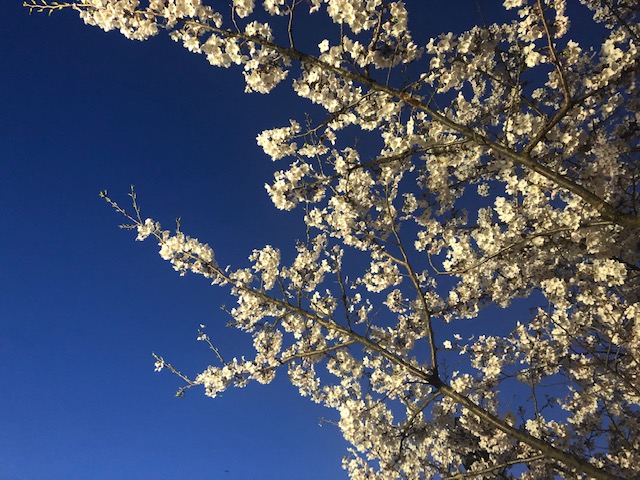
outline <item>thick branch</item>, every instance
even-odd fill
[[[603,480],[622,480],[622,478],[607,472],[592,465],[585,460],[574,456],[555,447],[551,444],[524,431],[515,428],[506,422],[475,403],[465,395],[458,392],[441,380],[432,369],[426,371],[391,352],[368,338],[340,325],[333,320],[323,318],[300,307],[292,305],[288,302],[270,297],[265,292],[256,290],[246,284],[240,283],[232,279],[216,266],[212,266],[213,270],[221,277],[238,289],[247,291],[267,302],[297,314],[305,316],[328,330],[336,331],[355,342],[359,343],[371,351],[376,352],[394,364],[403,368],[412,375],[430,384],[438,391],[464,407],[489,425],[505,433],[511,437],[539,451],[547,457],[554,459],[575,470],[584,473],[593,478]]]
[[[314,65],[331,72],[341,77],[361,84],[373,90],[385,93],[404,102],[413,107],[426,113],[436,121],[471,140],[476,144],[485,146],[514,163],[535,172],[580,197],[604,217],[621,226],[640,228],[640,216],[620,212],[613,206],[586,188],[556,171],[539,163],[526,151],[518,152],[502,144],[492,140],[486,135],[454,121],[405,91],[396,89],[355,72],[331,65],[315,57],[291,48],[285,47],[263,39],[238,32],[230,31],[192,21],[185,21],[185,25],[212,31],[221,35],[233,38],[238,38],[260,44],[279,53],[284,56],[298,60],[304,64]]]
[[[207,276],[218,279],[220,283],[232,285],[239,293],[243,291],[285,311],[308,318],[327,330],[339,333],[349,340],[342,343],[337,349],[347,344],[358,343],[370,351],[376,352],[393,364],[401,367],[409,374],[431,385],[438,392],[450,398],[486,423],[534,449],[539,451],[547,457],[554,459],[569,467],[596,479],[607,480],[618,480],[622,478],[595,467],[585,460],[563,451],[523,430],[516,429],[508,423],[483,408],[464,395],[443,382],[435,369],[424,370],[410,361],[395,354],[369,338],[341,325],[331,318],[324,318],[297,305],[293,305],[289,302],[272,297],[262,290],[258,290],[243,282],[232,278],[215,263],[201,261],[197,255],[185,252],[185,256],[204,265],[206,271],[199,272]],[[135,192],[131,194],[136,212],[134,217],[120,207],[102,191],[101,196],[119,212],[134,223],[127,228],[135,228],[143,225],[136,202]],[[159,232],[152,233],[162,245],[165,240]]]
[[[210,31],[229,38],[236,38],[252,42],[273,50],[286,57],[298,60],[303,64],[313,65],[344,78],[363,85],[375,91],[382,92],[402,101],[413,107],[426,113],[434,120],[471,140],[477,144],[485,146],[513,163],[524,167],[539,174],[563,188],[580,197],[606,219],[625,227],[640,228],[640,216],[622,212],[591,191],[569,178],[538,162],[530,156],[530,150],[526,149],[520,152],[514,150],[465,125],[456,122],[409,93],[378,82],[367,76],[332,65],[291,47],[286,47],[255,36],[248,35],[239,31],[227,30],[193,20],[184,20],[184,25],[203,31]],[[83,3],[71,3],[48,5],[45,0],[38,4],[35,0],[31,0],[32,4],[24,1],[23,5],[33,11],[51,11],[64,8],[82,9],[95,8]],[[570,106],[566,102],[549,124],[553,124],[557,117],[564,114]],[[145,15],[160,16],[156,13],[146,10]]]
[[[475,478],[481,475],[493,472],[500,469],[519,464],[532,462],[534,461],[541,460],[546,458],[546,456],[542,454],[533,456],[521,459],[518,459],[502,463],[502,464],[475,471],[466,472],[457,474],[453,476],[447,478],[446,480],[461,480],[467,478]]]

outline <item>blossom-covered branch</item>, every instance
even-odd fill
[[[583,12],[569,14],[565,0],[505,0],[509,21],[475,27],[458,34],[437,32],[419,41],[409,29],[409,14],[403,2],[380,0],[265,0],[261,8],[252,0],[233,0],[228,11],[198,0],[90,0],[62,4],[33,0],[25,5],[34,11],[76,10],[85,22],[140,41],[164,31],[190,51],[204,56],[213,66],[241,68],[247,92],[268,93],[290,76],[293,93],[321,107],[326,114],[319,121],[291,119],[288,124],[257,134],[257,143],[272,160],[290,163],[278,169],[266,189],[276,208],[290,211],[304,205],[305,237],[286,257],[273,245],[252,251],[247,268],[220,268],[210,246],[180,232],[163,231],[158,221],[142,218],[133,193],[133,214],[106,199],[128,219],[139,240],[155,237],[162,255],[180,274],[197,273],[218,286],[227,286],[238,304],[229,311],[234,326],[252,335],[255,355],[225,360],[209,341],[216,361],[191,380],[174,369],[189,387],[202,384],[210,397],[250,381],[267,383],[283,368],[301,394],[340,412],[339,429],[353,446],[343,463],[352,478],[554,478],[634,478],[640,474],[640,194],[640,6],[635,0],[581,1]],[[325,15],[326,25],[298,40],[295,25],[301,15]],[[500,315],[500,332],[486,333],[483,318]],[[589,28],[595,32],[587,41],[571,35],[571,28]],[[523,298],[533,307],[528,315],[510,307]],[[300,50],[316,34],[317,52]],[[168,365],[158,356],[156,367]]]

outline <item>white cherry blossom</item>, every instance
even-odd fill
[[[289,257],[270,245],[252,251],[247,267],[221,269],[210,245],[142,217],[133,192],[134,212],[128,212],[104,195],[108,202],[129,219],[137,240],[156,239],[162,257],[181,274],[196,273],[229,290],[237,305],[230,309],[231,324],[253,337],[254,354],[225,361],[203,332],[199,337],[214,350],[213,363],[191,380],[158,356],[154,368],[179,374],[188,388],[202,386],[209,397],[254,381],[269,383],[280,370],[303,395],[338,412],[337,426],[352,446],[342,462],[351,479],[424,478],[637,478],[640,474],[640,165],[640,5],[636,0],[580,1],[591,18],[591,35],[571,38],[574,14],[564,0],[504,0],[507,22],[475,26],[466,31],[412,34],[411,3],[382,0],[314,0],[306,2],[235,0],[230,5],[196,0],[84,0],[63,5],[34,0],[25,4],[34,11],[76,10],[84,22],[140,41],[163,31],[214,66],[240,68],[248,92],[267,93],[292,76],[291,91],[327,113],[314,123],[293,111],[289,125],[261,132],[256,139],[268,157],[280,163],[267,190],[276,208],[303,214],[306,230]],[[325,14],[338,33],[307,31],[313,51],[298,50],[294,26],[297,16]],[[500,332],[487,332],[487,317],[499,318]],[[517,307],[525,300],[532,307],[528,314]]]

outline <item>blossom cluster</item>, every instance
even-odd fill
[[[278,369],[285,370],[300,394],[339,412],[338,427],[353,447],[342,463],[352,478],[516,478],[636,478],[640,473],[640,246],[638,239],[640,200],[640,52],[640,5],[634,0],[581,0],[592,16],[593,39],[571,38],[572,19],[565,0],[504,0],[510,20],[415,40],[405,2],[378,0],[312,0],[305,2],[233,0],[228,13],[198,0],[88,0],[72,4],[86,23],[142,40],[165,29],[189,51],[203,55],[213,66],[241,68],[247,91],[267,93],[291,75],[293,92],[327,114],[319,123],[299,119],[259,134],[256,140],[270,159],[283,163],[266,189],[277,209],[292,210],[303,204],[306,240],[297,243],[291,260],[272,245],[252,251],[247,268],[220,271],[209,246],[180,232],[170,233],[153,220],[134,220],[139,240],[156,237],[162,257],[181,273],[194,272],[229,287],[236,300],[231,323],[252,336],[255,356],[208,367],[192,381],[212,397],[249,381],[270,382]],[[295,16],[324,13],[336,29],[317,32],[317,52],[296,49]],[[499,332],[484,332],[486,318],[498,317]],[[517,308],[525,298],[534,308],[527,314]],[[461,335],[473,323],[476,335]]]

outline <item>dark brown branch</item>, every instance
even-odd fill
[[[640,228],[640,217],[619,211],[613,206],[586,188],[558,172],[538,162],[530,156],[530,152],[526,151],[518,152],[502,144],[492,140],[486,135],[454,121],[405,91],[396,89],[359,74],[334,66],[308,54],[267,41],[263,39],[206,25],[193,21],[186,21],[185,24],[209,30],[224,36],[246,40],[260,44],[277,52],[286,57],[295,59],[304,64],[314,65],[331,72],[341,77],[361,84],[373,90],[385,93],[404,102],[413,107],[426,113],[436,121],[473,141],[475,143],[486,147],[514,163],[537,173],[578,196],[595,209],[599,214],[617,224],[628,227]]]
[[[473,478],[505,468],[515,465],[525,463],[529,463],[534,461],[541,460],[546,458],[546,456],[542,454],[533,456],[521,459],[518,459],[502,463],[503,464],[498,465],[475,471],[466,472],[457,474],[453,476],[447,478],[446,480],[461,480],[467,478]]]

